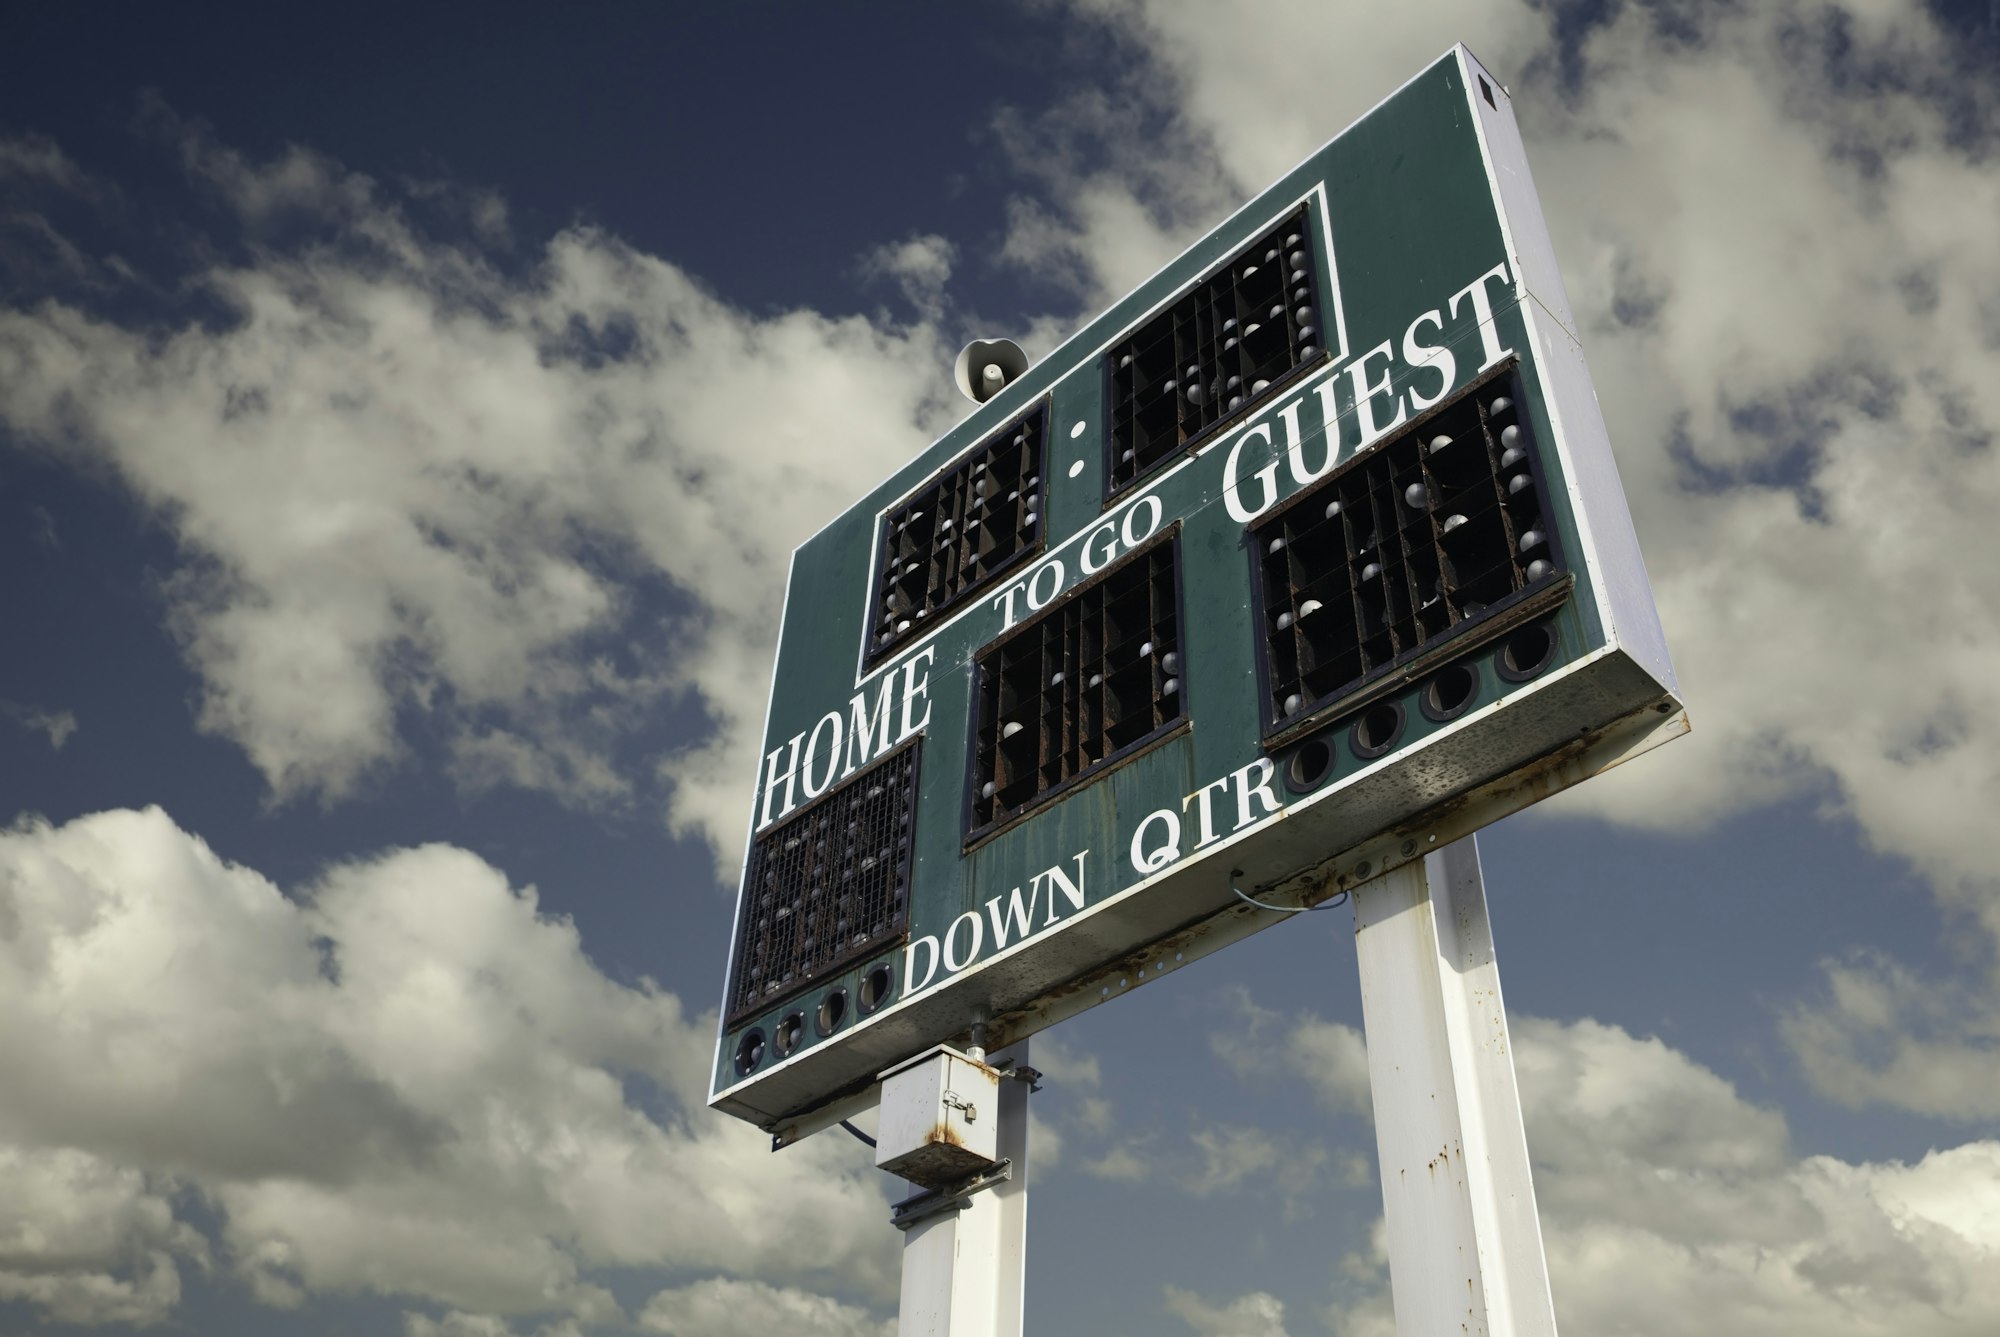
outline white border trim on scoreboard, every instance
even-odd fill
[[[758,779],[753,785],[743,854],[737,878],[738,893],[732,919],[728,948],[725,957],[725,983],[722,995],[723,1005],[718,1014],[716,1053],[711,1065],[710,1079],[711,1087],[726,1050],[728,1030],[727,1024],[740,927],[745,905],[744,885],[747,880],[749,860],[754,849],[758,826],[758,806],[763,790],[762,764],[758,768]],[[789,598],[797,557],[796,548],[788,561],[785,593],[781,602],[780,625],[780,644],[782,644],[782,628],[789,609]],[[762,745],[768,733],[777,693],[773,690],[767,693],[765,717],[759,734],[759,759],[763,756]],[[776,652],[774,648],[773,677],[775,682]]]

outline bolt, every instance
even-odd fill
[[[1401,846],[1401,854],[1407,857],[1412,854],[1416,847],[1416,842],[1412,839],[1406,839]]]

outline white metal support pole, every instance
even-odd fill
[[[1010,1079],[1000,1083],[998,1155],[1011,1163],[1011,1179],[971,1195],[962,1209],[943,1212],[909,1228],[904,1235],[898,1337],[1022,1337],[1028,1173],[1028,1082]],[[988,1058],[994,1066],[1021,1068],[1029,1063],[1029,1044],[1024,1040]]]
[[[1469,1333],[1470,1337],[1554,1337],[1555,1322],[1507,1027],[1475,840],[1469,837],[1363,884],[1354,895],[1357,952],[1397,1330],[1406,1337]]]

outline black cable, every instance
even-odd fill
[[[839,1121],[839,1125],[857,1139],[871,1148],[877,1147],[877,1140],[862,1131],[851,1122],[844,1119]]]

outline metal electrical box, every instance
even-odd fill
[[[938,1188],[957,1183],[991,1168],[996,1163],[1000,1072],[948,1046],[940,1046],[883,1074],[877,1141],[876,1166],[925,1188]]]

